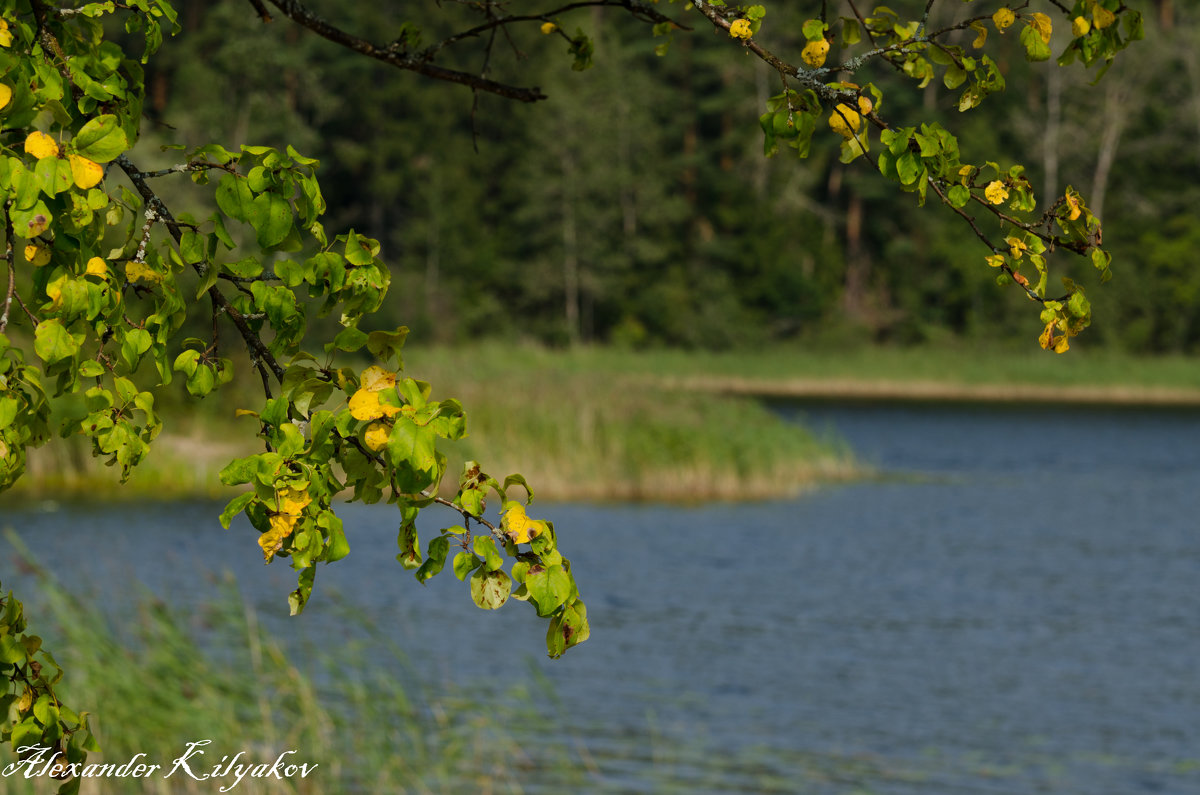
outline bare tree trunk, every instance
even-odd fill
[[[1108,182],[1128,112],[1126,95],[1120,83],[1113,81],[1108,86],[1105,96],[1105,107],[1103,117],[1103,127],[1090,199],[1090,208],[1096,216],[1102,218]]]
[[[1048,206],[1059,192],[1059,146],[1062,109],[1062,69],[1050,69],[1046,86],[1046,124],[1043,139],[1043,169],[1045,182],[1041,201]]]
[[[563,151],[561,158],[563,189],[561,195],[562,236],[563,240],[563,265],[565,322],[568,339],[572,346],[577,345],[580,339],[578,236],[574,197],[575,183],[575,164],[570,151]]]

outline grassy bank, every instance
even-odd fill
[[[563,351],[491,343],[465,349],[410,348],[407,371],[434,384],[435,396],[457,396],[468,409],[470,438],[447,448],[455,473],[460,461],[474,458],[499,477],[511,472],[525,473],[542,498],[702,500],[785,496],[819,481],[854,475],[852,457],[836,443],[781,421],[755,401],[754,396],[845,398],[1200,405],[1200,363],[1185,357],[1138,358],[1082,349],[1060,356],[1034,349],[982,350],[972,348],[832,350],[789,348],[721,353],[670,351],[634,352],[595,348]],[[82,444],[59,442],[31,455],[30,474],[19,486],[21,497],[59,497],[78,493],[136,497],[212,496],[225,493],[215,475],[228,459],[253,452],[252,423],[232,419],[234,408],[255,405],[252,383],[201,402],[168,408],[168,434],[159,440],[127,489],[116,488],[113,473],[96,464]]]

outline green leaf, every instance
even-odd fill
[[[128,139],[116,116],[106,113],[91,120],[83,126],[72,142],[77,153],[98,163],[105,163],[113,160],[129,148]]]
[[[246,180],[232,174],[225,174],[220,181],[215,195],[218,206],[223,213],[229,217],[246,223],[254,210],[253,205],[254,199]],[[229,235],[220,236],[224,229],[222,226],[216,230],[219,237],[225,242]],[[232,240],[228,240],[228,246],[232,248]]]
[[[374,331],[369,334],[367,340],[368,350],[376,357],[386,362],[395,357],[398,368],[403,369],[403,362],[400,352],[409,333],[408,327],[400,326],[394,331]]]
[[[443,535],[432,539],[428,546],[428,557],[415,573],[417,580],[423,583],[437,574],[443,569],[449,550],[449,539]]]
[[[256,230],[258,244],[264,248],[269,248],[282,242],[288,235],[292,228],[292,208],[287,199],[273,191],[268,191],[254,197],[246,219]]]
[[[228,529],[234,517],[235,517],[245,509],[247,505],[255,499],[255,495],[252,491],[237,496],[230,501],[220,515],[219,520],[223,528]],[[222,481],[225,482],[225,470],[222,470]],[[246,480],[239,480],[238,482],[246,482]]]
[[[126,333],[121,349],[121,356],[130,372],[136,371],[139,362],[143,354],[151,348],[153,340],[150,334],[145,329],[133,328]]]
[[[326,529],[328,537],[326,543],[326,552],[324,558],[327,563],[331,563],[346,557],[350,551],[341,520],[332,511],[323,510],[317,518],[317,525]]]
[[[570,598],[572,591],[572,581],[570,576],[560,564],[546,568],[535,566],[528,571],[525,577],[525,582],[530,598],[534,601],[540,616],[549,616]]]
[[[503,565],[503,561],[496,548],[493,538],[489,535],[481,535],[475,537],[472,547],[475,553],[483,559],[484,568],[489,571],[499,570]]]
[[[50,364],[74,356],[80,349],[82,339],[76,339],[62,324],[57,318],[50,318],[39,323],[35,332],[34,350],[45,363]]]
[[[960,184],[955,184],[948,190],[947,197],[952,207],[960,208],[966,205],[970,199],[970,190],[966,187]]]
[[[483,564],[482,560],[470,552],[464,550],[456,555],[453,562],[453,570],[455,575],[460,581],[464,581],[469,574]]]

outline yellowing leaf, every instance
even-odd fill
[[[745,19],[737,19],[729,26],[729,35],[734,38],[749,39],[752,35],[751,24],[749,20]]]
[[[13,35],[10,30],[8,30],[6,23],[4,28],[0,30],[0,47],[4,47],[6,48],[11,46],[13,39]]]
[[[513,503],[505,512],[503,522],[503,530],[514,543],[527,543],[534,537],[542,534],[546,528],[543,521],[529,519],[523,506],[518,503]]]
[[[1109,26],[1115,22],[1116,17],[1114,13],[1103,6],[1098,2],[1094,2],[1092,9],[1092,19],[1093,23],[1097,29],[1103,29]]]
[[[816,41],[808,42],[802,50],[801,57],[806,64],[813,68],[819,68],[824,64],[830,47],[828,41],[823,39]]]
[[[93,257],[87,262],[85,274],[95,276],[106,279],[108,274],[108,269],[105,260],[99,257]]]
[[[400,408],[380,403],[378,392],[367,389],[359,389],[349,400],[349,410],[354,418],[360,420],[374,420],[383,417],[391,417],[400,412]]]
[[[373,451],[378,451],[386,445],[390,436],[391,430],[391,426],[386,423],[377,421],[368,426],[366,430],[364,440],[367,447]]]
[[[991,267],[1002,267],[1005,263],[1005,257],[1001,254],[995,254],[986,257],[987,264]]]
[[[847,139],[852,138],[861,126],[861,118],[859,113],[844,103],[839,103],[831,114],[828,123],[832,130]]]
[[[1065,353],[1069,348],[1069,342],[1068,337],[1064,335],[1058,338],[1055,342],[1053,349],[1055,353]]]
[[[161,282],[162,276],[144,263],[134,260],[127,263],[125,267],[125,272],[127,280],[131,283],[140,280],[150,282]]]
[[[1072,22],[1072,35],[1077,38],[1087,35],[1091,28],[1091,23],[1084,16],[1076,16]]]
[[[865,116],[873,110],[873,102],[868,96],[860,96],[857,102],[860,113]]]
[[[1026,244],[1018,238],[1010,236],[1005,238],[1005,242],[1009,244],[1010,248],[1010,252],[1015,259],[1020,259],[1023,253],[1027,248]]]
[[[0,460],[2,460],[8,456],[9,450],[8,446],[3,439],[0,439]]]
[[[51,299],[53,305],[56,309],[60,307],[61,302],[62,286],[67,281],[67,276],[63,275],[49,283],[46,288],[47,297]]]
[[[293,532],[297,517],[286,514],[276,514],[269,517],[270,529],[259,536],[258,543],[263,551],[265,560],[269,563],[272,559],[275,553],[282,549],[284,539]]]
[[[378,366],[370,366],[364,370],[360,378],[360,388],[370,391],[375,392],[394,387],[396,383],[396,377],[395,373],[389,372]]]
[[[1002,182],[998,181],[994,181],[988,184],[984,191],[986,199],[991,203],[997,205],[1001,204],[1009,197],[1009,192]]]
[[[95,186],[103,179],[104,173],[103,167],[90,159],[72,154],[68,158],[75,185],[82,189],[89,189]]]
[[[992,17],[992,21],[999,32],[1003,32],[1015,22],[1015,14],[1011,9],[1004,7],[995,12]]]
[[[1052,33],[1052,22],[1049,16],[1040,12],[1036,12],[1030,16],[1029,22],[1030,26],[1036,30],[1045,44],[1049,44]]]
[[[49,217],[45,214],[41,213],[36,213],[26,224],[25,231],[23,236],[30,238],[38,236],[48,228],[50,223]]]
[[[559,28],[554,23],[548,22],[544,22],[540,27],[541,33],[548,35],[556,31]]]
[[[7,106],[11,100],[13,93],[12,88],[6,84],[0,83],[0,109]]]
[[[963,165],[958,172],[962,185],[966,186],[973,172],[975,167],[970,165]]]
[[[1046,324],[1043,331],[1039,336],[1039,343],[1042,348],[1048,350],[1054,345],[1054,340],[1053,333],[1055,325],[1055,321],[1052,320]]]
[[[34,244],[30,244],[25,247],[24,251],[25,259],[32,264],[36,266],[42,266],[48,264],[51,258],[51,250],[47,247]]]
[[[36,131],[29,134],[24,143],[24,151],[27,153],[40,160],[49,157],[56,157],[59,153],[58,145],[52,137],[39,131]]]

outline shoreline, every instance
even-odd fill
[[[1012,402],[1034,403],[1048,405],[1082,405],[1139,408],[1200,408],[1200,390],[1165,387],[1044,385],[1013,383],[969,383],[923,380],[902,381],[831,378],[787,378],[773,379],[713,376],[686,376],[655,379],[662,387],[766,399],[843,400],[858,402],[903,402],[1000,404]]]

